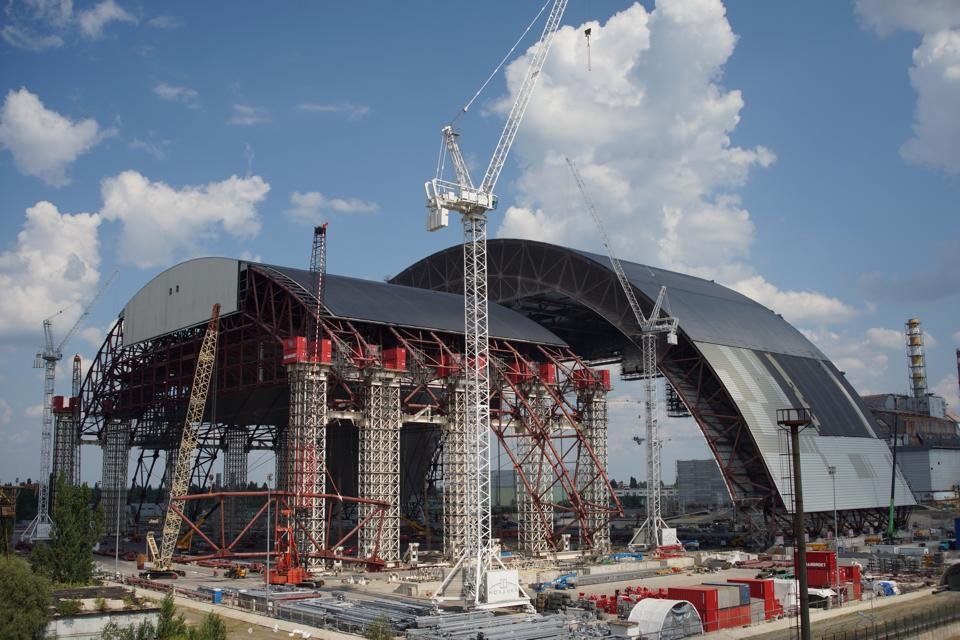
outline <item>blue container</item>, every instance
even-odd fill
[[[222,604],[222,596],[223,594],[221,589],[214,589],[212,596],[212,602],[215,604]]]

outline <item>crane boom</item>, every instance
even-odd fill
[[[56,350],[60,352],[66,344],[76,333],[79,329],[84,319],[89,315],[90,311],[106,290],[110,287],[118,272],[114,271],[104,284],[86,306],[74,324],[65,335]]]
[[[168,571],[176,545],[182,520],[180,515],[173,508],[174,499],[186,495],[189,485],[190,473],[197,444],[200,426],[202,422],[215,361],[218,335],[220,304],[215,302],[198,354],[196,370],[191,390],[179,452],[171,479],[170,495],[168,500],[159,555],[154,559],[154,569]]]

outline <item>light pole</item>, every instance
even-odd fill
[[[117,506],[116,511],[115,534],[115,577],[119,579],[119,570],[118,566],[119,558],[119,530],[120,508],[122,489],[118,485],[116,500]]]
[[[837,593],[837,603],[839,607],[842,603],[841,587],[839,577],[839,559],[840,547],[839,543],[840,527],[837,515],[836,496],[836,476],[837,468],[833,464],[828,467],[828,473],[831,477],[832,481],[833,497],[834,536],[835,556],[835,578]]]
[[[265,581],[266,603],[267,613],[269,613],[270,603],[269,597],[270,577],[270,540],[271,518],[271,498],[270,494],[273,475],[267,473],[267,508],[266,535],[267,545]]]

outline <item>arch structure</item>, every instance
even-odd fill
[[[159,499],[147,487],[166,481],[180,441],[201,339],[214,302],[221,304],[219,345],[192,476],[191,493],[203,492],[219,469],[214,463],[224,454],[224,489],[245,489],[250,451],[270,450],[276,453],[275,487],[292,495],[297,544],[314,568],[349,549],[368,565],[397,563],[401,558],[400,528],[413,520],[411,536],[431,527],[431,505],[441,504],[432,526],[442,528],[443,552],[455,557],[469,533],[471,489],[476,473],[466,448],[463,379],[463,296],[328,274],[319,318],[310,271],[224,258],[201,258],[181,263],[156,276],[131,298],[106,337],[82,384],[79,441],[104,447],[104,484],[108,513],[120,513],[119,503],[133,505],[132,525],[148,530],[157,514],[145,512],[145,504],[165,501],[168,488],[162,485]],[[599,549],[609,546],[609,518],[621,510],[606,475],[605,382],[558,335],[508,307],[494,304],[490,308],[492,430],[516,469],[519,509],[526,515],[519,532],[527,551],[536,553],[559,548],[575,536],[581,546]],[[244,503],[209,517],[245,533],[242,515],[254,508]],[[220,540],[213,554],[239,553],[243,544],[228,544],[227,534],[194,536]],[[131,449],[139,451],[131,480],[126,462]],[[335,499],[339,496],[357,497],[353,502]],[[319,325],[319,344],[312,328]],[[330,548],[335,539],[344,549]]]
[[[679,343],[671,347],[661,335],[658,344],[658,368],[692,414],[714,455],[739,513],[746,516],[765,540],[791,529],[786,523],[793,510],[792,479],[784,435],[776,421],[776,409],[804,406],[812,410],[815,424],[801,433],[801,463],[805,509],[811,531],[820,531],[834,518],[834,482],[841,526],[863,529],[885,527],[890,498],[892,459],[886,443],[878,438],[875,420],[851,385],[829,359],[781,316],[750,299],[715,282],[639,264],[623,262],[624,269],[645,312],[650,311],[661,286],[666,286],[671,314],[679,319]],[[637,325],[608,257],[536,241],[499,239],[488,242],[488,288],[490,300],[519,312],[563,339],[578,355],[592,365],[621,363],[623,378],[637,377],[641,366]],[[463,292],[462,248],[456,245],[417,262],[391,280],[395,283],[439,291]],[[901,520],[915,500],[898,469],[894,478],[897,518]]]

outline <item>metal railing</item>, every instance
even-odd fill
[[[916,637],[918,633],[935,630],[955,622],[960,622],[960,604],[952,604],[926,610],[913,614],[902,616],[887,620],[870,621],[865,619],[860,627],[852,629],[823,634],[818,636],[820,640],[908,640]]]

